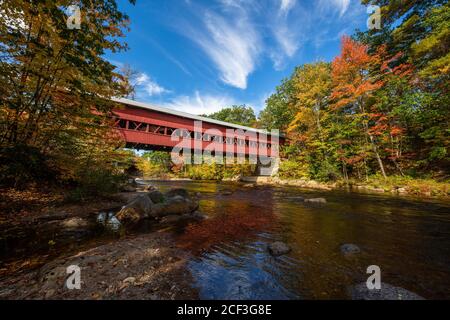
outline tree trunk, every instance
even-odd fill
[[[376,146],[372,135],[369,134],[370,141],[372,146],[372,148],[376,156],[378,163],[380,167],[381,172],[385,180],[387,179],[387,175],[386,175],[383,163],[381,158],[379,154]]]

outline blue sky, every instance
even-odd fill
[[[345,34],[351,35],[356,29],[366,30],[367,11],[358,0],[161,0],[137,0],[135,7],[124,0],[119,0],[119,8],[130,16],[131,24],[125,39],[130,49],[120,54],[107,54],[107,58],[118,66],[127,64],[140,73],[136,81],[137,94],[136,100],[196,114],[211,113],[233,104],[248,104],[258,113],[264,106],[264,101],[275,89],[282,79],[289,76],[297,65],[320,60],[331,61],[339,52],[340,37]]]

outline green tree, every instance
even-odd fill
[[[276,92],[267,99],[265,108],[259,113],[259,127],[269,130],[273,129],[286,130],[294,118],[295,112],[291,106],[293,99],[294,90],[292,81],[292,77],[291,77],[282,81],[281,85],[277,86]]]
[[[256,117],[252,108],[248,106],[244,105],[232,105],[234,106],[224,108],[217,112],[207,115],[202,115],[204,116],[213,119],[240,125],[251,127],[256,123]]]

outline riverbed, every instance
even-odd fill
[[[349,287],[368,279],[367,266],[374,265],[381,267],[381,281],[405,288],[428,299],[450,299],[450,203],[437,200],[422,200],[415,198],[340,191],[318,191],[289,187],[262,186],[245,187],[241,185],[204,182],[156,182],[161,189],[177,186],[203,194],[200,204],[201,211],[214,219],[221,216],[231,216],[238,225],[240,217],[256,215],[268,218],[250,232],[243,235],[238,232],[235,238],[231,229],[230,237],[220,237],[216,243],[210,243],[191,260],[188,266],[194,280],[194,284],[203,299],[347,299]],[[275,241],[283,241],[293,249],[289,254],[273,258],[266,250],[267,245]],[[341,253],[340,246],[347,243],[357,244],[362,252],[349,257]],[[308,205],[302,201],[302,197],[307,198],[324,197],[328,203],[321,205]],[[218,223],[224,225],[224,220],[218,219]]]
[[[190,181],[144,181],[163,191],[176,187],[185,188],[200,198],[200,210],[208,217],[204,221],[182,229],[175,228],[164,232],[170,232],[177,250],[183,250],[187,257],[183,267],[187,271],[192,288],[201,299],[350,299],[350,287],[367,280],[367,266],[375,265],[380,267],[382,282],[407,289],[427,299],[450,299],[450,202],[441,200],[426,200],[410,197],[349,192],[343,190],[321,191],[281,186],[259,186],[234,183],[225,183]],[[121,241],[121,235],[112,233],[110,229],[107,233],[92,233],[85,240],[77,238],[77,245],[84,250],[106,242],[114,246],[114,241]],[[268,253],[267,246],[276,241],[282,241],[292,249],[289,253],[276,258]],[[341,251],[342,244],[355,244],[361,252],[345,256]],[[143,227],[131,234],[127,234],[127,239],[155,232],[153,228]],[[3,253],[3,257],[13,261],[15,252],[20,252],[20,247],[15,248],[11,246]],[[304,203],[303,198],[326,198],[326,203]],[[64,248],[58,248],[56,254],[64,252]],[[51,254],[48,259],[55,259]]]

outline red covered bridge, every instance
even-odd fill
[[[286,141],[283,135],[253,128],[237,125],[152,105],[121,98],[112,99],[123,106],[114,110],[116,127],[120,132],[129,147],[140,149],[159,150],[171,150],[176,146],[180,146],[180,140],[184,148],[207,150],[218,150],[222,149],[226,152],[235,154],[255,155],[269,157],[278,157],[278,146]],[[197,127],[201,120],[201,130]],[[173,139],[177,134],[180,139]],[[234,133],[230,136],[231,129]]]

